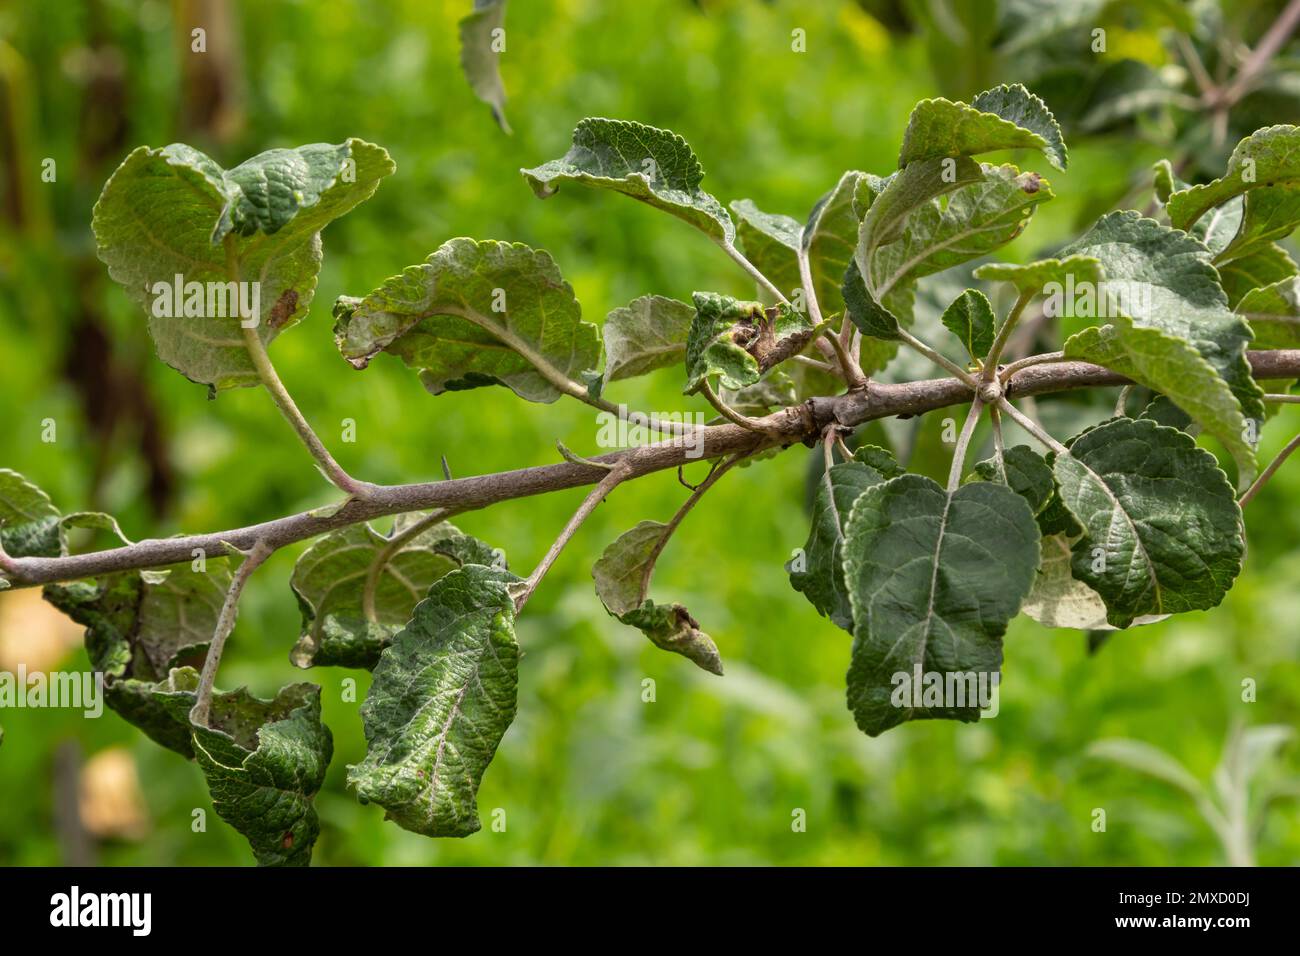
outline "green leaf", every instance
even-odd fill
[[[502,572],[478,565],[467,565],[438,579],[414,611],[412,619],[383,653],[361,712],[367,744],[365,760],[348,768],[348,782],[363,803],[376,802],[402,828],[429,836],[466,836],[480,829],[475,798],[484,773],[516,712],[519,649],[514,634],[514,603]]]
[[[746,199],[731,204],[739,219],[738,234],[747,258],[779,288],[785,290],[793,301],[803,286],[797,257],[801,248],[807,252],[813,289],[824,315],[829,316],[842,311],[841,279],[856,247],[860,219],[854,209],[854,193],[865,173],[852,171],[844,173],[835,186],[818,200],[804,225],[789,217],[764,213]]]
[[[1063,259],[1053,258],[1040,260],[1024,265],[1005,263],[988,263],[972,271],[975,278],[988,281],[1004,281],[1010,283],[1021,294],[1037,293],[1050,297],[1055,287],[1063,293],[1067,284],[1100,283],[1103,277],[1100,261],[1095,257],[1084,255],[1071,255]]]
[[[1101,364],[1167,395],[1224,444],[1238,464],[1239,480],[1247,483],[1255,472],[1254,448],[1246,439],[1245,417],[1263,418],[1262,392],[1253,378],[1245,353],[1252,333],[1239,316],[1232,315],[1205,246],[1191,237],[1133,212],[1107,214],[1086,234],[1064,250],[1068,254],[1092,255],[1100,261],[1107,281],[1095,297],[1115,319],[1106,327],[1086,329],[1065,342],[1066,355]]]
[[[333,753],[332,733],[321,721],[320,686],[300,682],[282,688],[272,701],[253,697],[245,688],[213,695],[209,726],[191,724],[194,758],[204,774],[217,814],[247,839],[260,866],[308,866],[320,826],[312,799],[322,785]],[[178,719],[188,720],[198,679],[187,674],[181,689],[160,686],[153,696]]]
[[[723,676],[723,667],[720,655],[711,637],[699,629],[699,624],[681,604],[657,605],[652,599],[618,617],[621,622],[639,629],[656,646],[663,650],[682,655],[704,670],[718,676]]]
[[[396,168],[384,149],[353,138],[339,145],[319,144],[264,152],[226,172],[205,154],[179,143],[159,149],[141,147],[130,154],[107,182],[96,205],[92,224],[99,257],[130,299],[147,312],[150,334],[164,362],[213,391],[256,384],[257,376],[240,327],[239,304],[226,283],[243,282],[244,301],[251,307],[253,290],[257,289],[256,334],[265,345],[307,314],[315,289],[322,256],[319,234],[324,227],[373,194],[380,180]]]
[[[800,401],[799,386],[795,379],[780,368],[775,368],[764,374],[757,383],[736,391],[721,389],[720,396],[731,408],[744,415],[763,416],[776,409],[796,404]],[[838,391],[843,383],[835,383],[840,387],[831,386],[829,391]]]
[[[494,119],[506,134],[512,133],[504,113],[506,94],[499,73],[498,52],[493,49],[497,31],[503,36],[506,0],[474,0],[474,11],[459,21],[460,55],[461,68],[477,99],[489,105]]]
[[[883,455],[888,461],[877,461],[881,468],[856,460],[839,463],[825,470],[814,497],[809,536],[800,554],[786,564],[792,587],[803,594],[821,615],[828,617],[839,627],[852,632],[853,621],[842,557],[846,527],[853,504],[864,490],[898,475],[898,465],[886,451],[872,448],[864,452],[864,457]]]
[[[1254,346],[1263,349],[1300,348],[1300,278],[1293,276],[1267,286],[1250,290],[1238,304],[1235,311],[1248,321],[1255,336]]]
[[[1162,159],[1153,164],[1153,190],[1156,198],[1161,205],[1166,205],[1173,192],[1187,188],[1187,184],[1175,174],[1172,163],[1167,159]]]
[[[728,213],[714,197],[699,189],[705,171],[686,141],[675,133],[634,122],[601,118],[588,118],[580,121],[574,132],[572,146],[563,157],[534,168],[521,170],[537,197],[545,199],[556,193],[561,183],[570,182],[618,191],[662,210],[695,226],[716,242],[728,244],[735,239],[735,229]]]
[[[156,703],[152,693],[176,669],[200,665],[206,655],[231,578],[226,558],[208,559],[205,571],[196,571],[189,563],[149,572],[129,572],[92,579],[44,586],[43,598],[85,628],[85,644],[92,671],[104,674],[105,704],[158,743],[188,757],[192,756],[188,720],[179,721]]]
[[[912,163],[886,181],[878,193],[872,180],[863,179],[855,193],[855,202],[870,201],[870,205],[863,212],[854,259],[864,277],[874,281],[877,274],[873,262],[879,249],[904,238],[910,217],[939,197],[984,178],[982,165],[961,156],[951,167],[945,166],[945,160],[935,159]]]
[[[971,156],[1003,149],[1028,148],[1041,150],[1055,168],[1065,170],[1068,159],[1058,124],[1046,104],[1019,84],[1000,86],[979,94],[970,105],[941,98],[923,100],[913,109],[905,135],[899,159],[900,169],[918,161],[947,157]]]
[[[695,392],[706,379],[717,378],[723,388],[737,390],[756,383],[762,372],[799,351],[811,340],[813,329],[805,314],[794,311],[786,304],[766,308],[759,302],[744,302],[716,293],[698,292],[693,295],[696,313],[692,321],[686,345],[687,394]]]
[[[447,241],[422,264],[408,267],[362,299],[341,297],[335,307],[335,340],[341,353],[354,367],[363,368],[382,350],[399,356],[408,366],[418,368],[425,387],[433,394],[500,383],[527,400],[550,403],[562,394],[583,395],[586,389],[575,378],[600,364],[599,328],[582,320],[578,301],[549,254],[521,244],[459,238]]]
[[[1107,622],[1107,608],[1101,596],[1085,583],[1072,576],[1073,548],[1081,529],[1076,523],[1074,532],[1046,534],[1042,541],[1042,561],[1033,587],[1022,608],[1025,614],[1046,627],[1076,629],[1100,633],[1117,630]],[[1145,625],[1166,619],[1169,615],[1144,615],[1134,619],[1131,626]]]
[[[50,499],[40,488],[13,470],[0,468],[0,547],[12,557],[58,557],[62,552],[62,543],[59,512]]]
[[[1233,231],[1230,242],[1220,249],[1216,249],[1214,243],[1207,241],[1212,251],[1216,252],[1216,263],[1252,255],[1272,246],[1274,242],[1289,237],[1300,224],[1300,182],[1249,190],[1244,197],[1244,212],[1240,214],[1239,228]],[[1232,210],[1237,204],[1231,201],[1216,208],[1210,215],[1211,222],[1225,210]]]
[[[1093,589],[1073,576],[1072,569],[1074,538],[1062,533],[1045,536],[1042,540],[1042,561],[1032,588],[1021,609],[1026,615],[1046,627],[1091,630],[1109,630],[1105,603]]]
[[[944,204],[936,198],[920,204],[911,213],[900,241],[880,247],[872,261],[872,288],[877,296],[887,296],[899,284],[935,273],[986,255],[1016,238],[1025,228],[1038,204],[1054,198],[1050,184],[1033,172],[1021,173],[1015,166],[981,166],[982,178],[954,189]]]
[[[1257,188],[1300,181],[1300,127],[1279,125],[1258,130],[1238,143],[1228,161],[1228,170],[1224,176],[1208,184],[1198,185],[1173,193],[1165,206],[1174,228],[1187,230],[1210,209]]]
[[[976,464],[973,470],[973,477],[966,480],[980,480],[1003,483],[1025,499],[1039,524],[1043,527],[1044,516],[1052,517],[1052,507],[1058,500],[1058,492],[1051,467],[1042,456],[1026,445],[1018,445],[1004,451],[1001,474],[995,459],[987,459]],[[1051,534],[1051,530],[1043,529],[1045,534]]]
[[[901,340],[899,332],[900,324],[899,319],[892,310],[878,301],[870,292],[856,263],[851,262],[846,269],[841,292],[847,316],[855,327],[865,335],[885,341]]]
[[[1223,288],[1228,297],[1229,305],[1235,309],[1250,290],[1263,287],[1300,274],[1300,269],[1285,249],[1277,244],[1271,244],[1247,256],[1221,263],[1217,267]]]
[[[982,361],[992,347],[995,317],[988,299],[981,291],[971,289],[964,292],[951,303],[941,316],[941,323],[960,340],[973,361]]]
[[[815,291],[824,314],[830,315],[843,310],[840,289],[845,270],[852,262],[857,242],[860,219],[854,208],[854,196],[860,181],[869,177],[860,171],[850,171],[843,174],[835,186],[818,200],[811,211],[801,234],[800,242],[808,257]]]
[[[608,314],[603,329],[606,358],[604,381],[609,382],[633,377],[678,364],[684,360],[687,339],[695,311],[692,306],[674,299],[657,295],[647,295],[636,298],[626,306],[613,310]]]
[[[865,490],[853,507],[847,527],[843,561],[854,619],[854,639],[848,679],[848,704],[860,729],[873,736],[909,719],[938,717],[971,721],[979,719],[979,701],[959,705],[952,699],[934,704],[898,696],[900,675],[939,674],[945,682],[962,674],[998,674],[1002,657],[1001,638],[1031,587],[1039,561],[1039,529],[1025,500],[1006,486],[987,482],[971,482],[950,493],[929,478],[906,474]]]
[[[1234,493],[1213,455],[1197,446],[1188,434],[1144,419],[1118,418],[1085,431],[1069,443],[1069,454],[1058,455],[1053,466],[1064,502],[1086,531],[1073,547],[1073,575],[1096,591],[1106,603],[1110,624],[1123,628],[1139,616],[1206,609],[1218,605],[1240,571],[1244,549],[1242,518]]]
[[[591,569],[596,591],[607,611],[622,623],[638,628],[659,648],[684,656],[706,671],[718,675],[722,674],[721,657],[713,640],[699,629],[698,623],[681,604],[657,604],[644,596],[658,548],[669,526],[660,522],[642,521],[608,545]]]
[[[491,547],[444,522],[421,531],[417,527],[426,516],[419,514],[399,515],[387,537],[366,524],[353,525],[323,536],[298,558],[291,580],[303,617],[301,635],[289,658],[297,667],[342,666],[372,669],[395,634],[407,624],[415,607],[435,580],[466,563],[497,567],[502,563]]]

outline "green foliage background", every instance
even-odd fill
[[[243,122],[232,137],[192,132],[179,91],[192,11],[217,5],[106,0],[49,4],[23,1],[0,10],[0,62],[7,100],[6,184],[25,213],[0,225],[0,463],[36,480],[65,512],[93,505],[116,513],[132,538],[238,526],[330,502],[331,494],[261,389],[235,390],[216,401],[153,359],[143,319],[94,267],[89,210],[106,176],[132,146],[187,139],[228,167],[262,149],[357,136],[386,146],[399,168],[370,201],[325,231],[325,265],[312,314],[271,349],[282,376],[326,442],[351,473],[380,483],[436,478],[444,453],[457,477],[555,461],[556,438],[582,454],[595,452],[595,413],[573,402],[527,405],[502,388],[429,396],[394,358],[355,373],[333,349],[328,308],[337,294],[362,294],[455,235],[522,241],[553,253],[592,320],[650,291],[685,299],[697,288],[751,296],[752,285],[716,248],[684,225],[624,199],[576,188],[539,203],[516,171],[564,153],[575,121],[590,114],[633,119],[680,132],[704,161],[708,191],[800,217],[846,168],[889,172],[912,104],[938,92],[924,37],[894,33],[856,3],[533,0],[510,5],[502,68],[514,136],[504,137],[458,71],[456,24],[469,2],[313,3],[276,0],[238,5],[233,22]],[[478,795],[486,829],[470,839],[435,842],[400,830],[344,790],[345,767],[365,750],[356,703],[342,700],[346,677],[363,700],[368,675],[334,668],[302,674],[287,663],[299,616],[286,580],[300,547],[277,554],[251,583],[220,679],[266,696],[293,679],[320,681],[337,755],[321,795],[317,864],[1214,864],[1222,859],[1215,839],[1182,798],[1153,782],[1083,756],[1093,739],[1124,735],[1160,745],[1208,780],[1231,722],[1296,724],[1300,713],[1300,468],[1285,469],[1249,508],[1249,565],[1222,608],[1115,635],[1092,657],[1083,635],[1016,621],[1008,635],[1000,715],[974,726],[918,721],[871,740],[857,732],[842,699],[850,640],[790,589],[782,564],[804,540],[807,451],[799,448],[729,475],[692,515],[660,564],[656,592],[687,604],[720,645],[728,676],[716,680],[606,616],[593,592],[588,568],[606,543],[644,517],[666,521],[686,493],[670,472],[621,488],[580,531],[521,618],[520,711]],[[247,864],[245,841],[210,813],[207,833],[190,832],[191,809],[210,806],[199,771],[109,715],[91,722],[68,710],[0,712],[0,863],[46,864],[62,859],[53,819],[52,754],[69,737],[89,753],[121,743],[136,755],[153,828],[146,838],[101,848],[109,864]],[[145,465],[130,418],[103,452],[64,366],[77,314],[88,309],[109,329],[111,348],[96,351],[106,368],[138,368],[161,419],[177,486],[165,518],[153,518],[144,492]],[[1057,195],[1006,254],[1023,259],[1070,237],[1165,152],[1123,135],[1072,141],[1070,172],[1050,176]],[[506,550],[516,571],[531,568],[583,495],[571,492],[511,503],[457,520],[463,528]],[[703,409],[672,371],[612,387],[608,397],[650,410]],[[1290,865],[1300,859],[1300,815],[1290,803],[1267,816],[1259,862]],[[96,98],[95,69],[120,70],[124,100],[113,110]],[[1298,413],[1265,429],[1265,460],[1300,426]],[[86,141],[120,138],[111,155],[86,158]],[[88,464],[105,455],[102,486],[92,491]],[[58,161],[58,182],[39,181],[44,157]],[[1240,702],[1242,679],[1257,681],[1259,702]],[[807,54],[790,51],[793,28],[807,30]],[[45,418],[58,422],[57,443],[39,440]],[[506,809],[507,831],[491,831],[492,809]],[[1096,807],[1108,811],[1107,833],[1090,828]],[[807,811],[807,832],[792,832],[794,809]],[[340,441],[347,418],[356,420],[356,443]],[[645,679],[656,681],[656,702],[642,703]],[[62,666],[85,668],[81,651]]]

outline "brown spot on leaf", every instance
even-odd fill
[[[268,321],[269,326],[274,329],[280,328],[296,311],[298,303],[298,293],[292,289],[286,289],[280,296],[271,310]]]
[[[1028,194],[1033,194],[1039,191],[1041,179],[1037,173],[1032,172],[1025,174],[1021,187],[1024,192]]]
[[[287,831],[283,836],[281,842],[283,849],[287,850],[292,848],[294,843],[294,837],[291,831]]]

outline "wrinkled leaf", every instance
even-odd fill
[[[191,724],[195,760],[203,772],[217,814],[247,839],[260,866],[307,866],[320,828],[313,800],[322,785],[334,750],[331,731],[321,722],[320,687],[305,682],[284,686],[272,701],[253,697],[245,688],[213,695],[209,726]],[[160,686],[153,696],[179,720],[187,720],[194,701],[197,675],[176,675],[186,677],[183,686]]]
[[[162,360],[193,381],[209,385],[211,391],[256,384],[257,376],[243,338],[238,305],[227,296],[226,282],[258,283],[256,334],[265,345],[306,315],[314,293],[322,258],[319,230],[373,194],[380,180],[396,168],[384,149],[353,138],[339,145],[320,144],[266,151],[227,171],[201,152],[182,144],[134,150],[108,180],[96,205],[92,224],[99,257],[130,299],[147,312],[150,332]],[[173,300],[177,275],[184,284],[201,283],[198,316],[186,315],[189,291],[168,309],[159,304]],[[254,286],[244,286],[249,306]]]
[[[502,572],[478,565],[467,565],[438,579],[414,611],[412,619],[383,653],[361,712],[367,744],[366,759],[348,768],[348,782],[363,803],[376,802],[402,828],[429,836],[466,836],[480,830],[475,798],[484,773],[516,712],[519,648],[514,635],[514,603]]]
[[[497,567],[501,563],[491,547],[445,522],[417,532],[423,514],[399,515],[387,537],[366,524],[353,525],[324,535],[298,558],[291,580],[303,617],[301,635],[289,658],[297,667],[330,666],[373,668],[393,636],[411,619],[411,613],[435,580],[466,563]]]
[[[572,146],[563,157],[534,168],[520,170],[539,199],[553,195],[562,183],[571,182],[618,191],[674,215],[699,229],[716,242],[731,243],[736,231],[728,213],[714,197],[698,188],[705,172],[686,141],[675,133],[634,122],[601,118],[588,118],[580,121],[574,132]]]
[[[722,663],[716,645],[681,604],[657,604],[645,596],[656,550],[668,529],[666,523],[642,521],[609,544],[591,569],[596,591],[607,611],[621,622],[640,629],[650,641],[661,649],[680,654],[710,673],[722,675]]]
[[[706,379],[717,379],[723,388],[738,390],[757,382],[762,372],[777,362],[798,352],[812,339],[812,327],[806,316],[783,304],[765,308],[761,303],[740,301],[714,293],[696,292],[693,297],[696,313],[691,324],[686,346],[687,394],[697,390]]]
[[[1058,455],[1053,466],[1063,501],[1086,530],[1073,547],[1073,574],[1103,597],[1111,625],[1124,628],[1139,616],[1206,609],[1218,605],[1240,571],[1244,549],[1241,512],[1232,489],[1213,455],[1198,447],[1188,434],[1144,419],[1116,418],[1083,432],[1069,443],[1069,454]]]
[[[581,389],[575,379],[600,364],[599,328],[582,320],[578,301],[550,255],[521,244],[459,238],[447,241],[422,264],[410,266],[362,299],[341,297],[335,305],[335,340],[341,353],[354,367],[363,368],[382,350],[399,356],[409,367],[419,368],[421,381],[432,394],[500,383],[526,399],[545,403]]]
[[[1068,159],[1058,124],[1046,104],[1019,84],[1000,86],[979,94],[970,105],[941,98],[922,100],[912,111],[898,162],[901,169],[915,162],[944,157],[970,156],[1003,149],[1028,148],[1041,150],[1055,168],[1065,170]]]

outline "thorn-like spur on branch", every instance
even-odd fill
[[[265,539],[258,539],[246,553],[244,559],[235,572],[220,612],[200,677],[195,704],[191,711],[191,719],[196,725],[207,726],[216,674],[226,642],[235,624],[239,600],[248,578],[275,550]]]
[[[901,415],[914,415],[969,402],[974,397],[971,384],[953,377],[897,384],[871,382],[866,388],[837,396],[817,397],[759,419],[767,430],[759,432],[731,424],[703,427],[687,441],[679,438],[593,457],[590,464],[563,462],[486,475],[414,484],[375,487],[364,499],[351,498],[339,508],[305,512],[246,527],[214,533],[142,541],[125,547],[55,558],[30,557],[12,558],[2,574],[12,587],[28,587],[127,570],[157,567],[190,560],[194,548],[217,554],[228,543],[245,551],[261,540],[274,549],[385,515],[439,508],[458,513],[477,510],[505,501],[594,484],[612,475],[606,465],[623,464],[629,480],[692,462],[817,440],[829,424],[851,428],[869,421]],[[1051,361],[1022,367],[1006,379],[1003,397],[1027,397],[1084,388],[1128,385],[1129,379],[1095,364],[1073,361]],[[1300,379],[1300,349],[1248,352],[1255,377],[1261,380]]]

